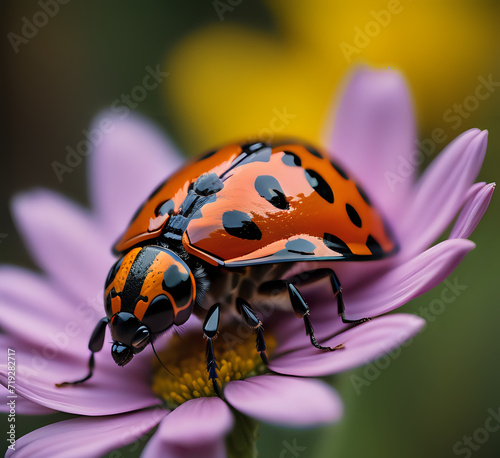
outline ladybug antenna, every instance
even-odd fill
[[[175,377],[178,377],[170,371],[163,363],[160,359],[153,344],[153,342],[151,342],[151,345],[154,353],[159,362],[164,369],[170,374]]]

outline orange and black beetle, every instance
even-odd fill
[[[309,282],[328,276],[338,304],[338,312],[344,322],[353,322],[346,319],[340,282],[331,268],[310,269],[307,276],[286,278],[287,273],[296,262],[344,260],[357,261],[379,259],[395,252],[396,244],[379,214],[360,187],[337,165],[313,148],[294,143],[272,146],[262,143],[240,145],[234,144],[209,153],[177,172],[158,187],[138,210],[127,230],[113,249],[123,257],[111,268],[105,284],[104,298],[106,315],[96,326],[89,343],[91,354],[88,376],[71,384],[80,383],[91,378],[94,366],[94,353],[102,350],[106,325],[110,327],[113,343],[111,351],[116,364],[123,366],[170,327],[184,323],[192,313],[204,318],[203,332],[207,340],[207,371],[215,387],[216,367],[212,339],[216,336],[221,312],[237,311],[244,322],[257,332],[257,348],[265,363],[267,358],[261,322],[255,311],[269,299],[269,292],[282,291],[279,307],[291,307],[304,323],[312,344],[321,350],[336,350],[317,344],[309,317],[309,308],[296,286],[306,277]]]

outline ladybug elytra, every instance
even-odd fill
[[[183,325],[193,313],[204,319],[203,333],[207,340],[207,372],[217,391],[216,364],[212,340],[217,334],[222,316],[235,315],[256,333],[257,350],[266,364],[267,358],[262,326],[257,312],[273,295],[273,304],[283,309],[291,308],[302,319],[312,344],[318,349],[332,351],[342,347],[324,347],[317,342],[309,316],[310,309],[297,287],[328,277],[343,323],[358,323],[366,320],[346,320],[340,280],[330,267],[306,269],[307,275],[286,276],[293,266],[300,262],[349,260],[358,261],[381,259],[394,253],[398,249],[382,218],[361,188],[337,165],[313,148],[295,143],[285,143],[275,146],[259,142],[245,145],[233,144],[207,154],[183,168],[160,185],[139,209],[113,250],[122,257],[111,268],[105,283],[104,301],[106,316],[99,321],[89,341],[90,357],[88,375],[80,380],[59,385],[79,384],[93,375],[95,353],[103,348],[105,328],[109,325],[113,342],[111,351],[114,361],[122,367],[172,326]]]

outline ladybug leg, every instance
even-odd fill
[[[345,305],[343,300],[342,287],[338,278],[334,271],[329,268],[322,268],[311,271],[304,272],[289,279],[292,282],[297,285],[311,283],[326,277],[329,278],[334,295],[337,299],[338,314],[341,318],[343,323],[350,324],[358,324],[371,320],[368,318],[364,318],[357,320],[348,320],[345,316]]]
[[[343,323],[357,324],[365,322],[371,320],[368,318],[364,318],[357,320],[349,320],[345,318],[345,305],[343,299],[342,291],[342,287],[338,278],[334,271],[331,269],[319,269],[327,271],[325,275],[329,276],[334,296],[336,295],[337,298],[338,314],[341,318]]]
[[[297,282],[302,284],[312,282],[312,277],[308,275],[300,274],[300,276],[293,277],[288,280],[277,280],[266,282],[259,287],[259,292],[263,294],[272,294],[277,291],[282,291],[287,290],[290,298],[291,304],[295,313],[298,318],[302,318],[304,322],[306,333],[309,337],[312,345],[320,350],[329,351],[333,351],[344,348],[343,344],[337,345],[335,348],[322,346],[317,342],[312,324],[309,317],[310,313],[310,308],[301,294],[293,283]]]
[[[220,396],[220,388],[217,380],[218,376],[216,372],[217,366],[214,351],[212,339],[217,336],[219,326],[220,310],[220,304],[217,303],[211,307],[206,316],[203,326],[204,337],[207,339],[206,360],[206,365],[208,374],[217,395]]]
[[[322,346],[317,342],[312,324],[309,317],[310,313],[310,309],[305,300],[302,296],[298,290],[291,282],[285,281],[289,294],[292,306],[294,310],[297,317],[302,318],[304,322],[306,333],[309,337],[312,345],[317,348],[324,351],[333,351],[344,348],[343,344],[338,345],[335,347],[328,347]]]
[[[251,329],[255,330],[257,334],[256,341],[256,347],[264,364],[268,365],[268,360],[266,352],[266,345],[263,333],[262,323],[257,316],[255,312],[251,307],[249,303],[242,298],[238,297],[236,300],[236,305],[239,313],[244,318],[245,322]]]
[[[104,316],[97,324],[90,338],[89,342],[88,347],[91,352],[91,354],[88,365],[89,371],[87,375],[83,378],[79,380],[72,382],[64,382],[56,384],[56,387],[60,387],[72,385],[76,385],[82,383],[86,381],[92,377],[95,365],[95,361],[94,354],[102,349],[104,342],[105,332],[106,326],[109,322],[108,318]]]

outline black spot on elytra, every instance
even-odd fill
[[[199,158],[197,162],[202,161],[214,155],[218,150],[216,149],[211,151],[210,151]]]
[[[308,151],[313,155],[318,158],[323,159],[324,159],[324,156],[317,150],[313,147],[309,146],[306,146],[307,151]]]
[[[359,228],[361,228],[362,224],[361,218],[357,212],[354,208],[354,207],[349,204],[346,204],[346,211],[349,218],[353,224]]]
[[[363,199],[367,205],[372,206],[371,200],[369,198],[365,192],[360,186],[356,184],[356,187],[360,195]]]
[[[243,151],[252,153],[264,148],[268,146],[266,143],[260,142],[252,142],[254,143],[250,143],[242,144],[241,147]]]
[[[272,154],[272,149],[264,144],[264,147],[254,150],[256,151],[246,150],[249,154],[247,158],[246,158],[241,161],[241,165],[254,162],[269,162]]]
[[[206,206],[216,201],[217,199],[217,194],[213,194],[209,196],[204,200],[203,206],[195,211],[190,218],[186,218],[189,222],[189,219],[199,219],[203,217],[203,211]],[[183,227],[182,231],[186,229]]]
[[[314,254],[314,251],[316,247],[313,243],[307,240],[303,239],[296,239],[287,242],[285,247],[289,252],[301,254],[310,255]]]
[[[369,235],[366,242],[366,246],[367,246],[374,256],[381,256],[385,254],[382,248],[378,242],[370,235]]]
[[[324,233],[324,237],[323,241],[326,246],[331,250],[344,255],[352,254],[352,252],[344,241],[330,233]]]
[[[167,214],[171,215],[175,209],[175,205],[172,199],[169,200],[161,204],[156,208],[155,213],[158,216],[162,216]]]
[[[346,172],[337,164],[332,161],[330,161],[330,162],[332,166],[342,178],[348,180],[349,178]]]
[[[202,174],[196,181],[194,185],[194,190],[198,195],[203,196],[207,196],[218,192],[223,189],[224,185],[216,173]]]
[[[223,227],[229,234],[242,239],[251,240],[260,240],[262,237],[262,233],[256,224],[251,220],[251,216],[243,212],[235,210],[227,211],[223,214],[222,219]]]
[[[275,207],[279,209],[285,210],[289,210],[289,204],[286,199],[286,197],[277,179],[271,176],[267,175],[259,175],[256,179],[254,184],[255,188],[259,195],[265,199]]]
[[[287,151],[283,151],[284,154],[281,159],[284,164],[290,166],[301,166],[301,160],[299,156],[298,156],[294,153]]]
[[[313,189],[325,200],[330,203],[334,203],[334,195],[332,189],[320,174],[311,169],[305,169],[305,176],[307,180]]]

